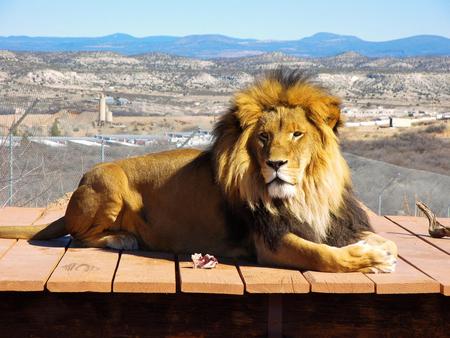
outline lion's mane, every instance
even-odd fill
[[[341,246],[359,238],[360,231],[369,229],[367,218],[353,195],[349,169],[340,152],[336,129],[341,125],[340,108],[341,101],[326,90],[313,82],[301,72],[284,69],[276,69],[267,73],[247,88],[235,94],[231,107],[217,123],[214,131],[215,141],[212,147],[212,153],[216,179],[222,189],[227,201],[238,213],[245,214],[251,229],[261,236],[274,249],[283,234],[290,231],[310,240]],[[293,107],[300,107],[306,112],[308,120],[312,123],[319,134],[320,142],[314,145],[312,151],[312,158],[306,169],[302,182],[298,187],[296,197],[287,201],[273,200],[268,196],[255,159],[252,155],[249,141],[253,134],[258,121],[265,112],[278,106]]]

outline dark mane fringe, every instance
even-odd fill
[[[278,210],[278,214],[274,215],[268,212],[264,207],[260,206],[251,212],[248,219],[248,225],[251,231],[262,238],[270,250],[276,251],[279,246],[281,240],[284,235],[290,232],[295,234],[302,238],[315,242],[319,241],[318,240],[315,233],[309,224],[300,222],[283,204],[278,201],[274,201]]]
[[[326,244],[339,247],[345,246],[356,242],[361,239],[362,232],[367,231],[375,232],[371,226],[367,215],[356,199],[351,187],[347,186],[343,194],[343,200],[338,215],[330,214],[331,221],[330,222],[330,226],[327,233]]]
[[[279,200],[275,200],[275,206],[278,210],[278,214],[274,215],[270,213],[262,206],[258,206],[255,210],[250,210],[244,203],[238,206],[234,205],[227,205],[226,208],[229,221],[229,236],[235,240],[241,240],[248,237],[251,232],[262,238],[270,250],[276,251],[283,236],[289,232],[293,233],[302,238],[313,242],[326,244],[337,247],[341,247],[355,243],[360,240],[364,231],[374,231],[370,224],[367,214],[362,208],[355,197],[351,187],[347,186],[344,192],[342,206],[338,214],[330,214],[330,226],[328,230],[326,239],[322,241],[316,238],[316,234],[308,223],[299,221]]]
[[[311,84],[322,89],[325,89],[320,86],[312,80],[313,75],[312,73],[297,69],[292,69],[285,67],[281,66],[274,69],[268,70],[261,77],[257,79],[257,82],[264,80],[273,80],[279,83],[286,89],[293,87],[297,85],[306,83]]]
[[[351,188],[347,187],[345,191],[341,210],[338,215],[330,214],[330,227],[327,233],[327,237],[324,241],[320,241],[316,238],[316,234],[308,223],[298,221],[281,203],[277,205],[278,215],[270,214],[264,207],[258,207],[253,212],[248,211],[246,217],[249,230],[261,237],[271,250],[276,251],[283,236],[289,232],[293,233],[302,238],[314,242],[321,242],[332,246],[341,247],[355,243],[360,240],[364,231],[373,231],[366,213],[361,207],[355,198]]]

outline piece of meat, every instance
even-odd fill
[[[200,253],[196,253],[190,256],[193,262],[193,267],[194,269],[199,268],[208,269],[215,268],[218,263],[218,260],[212,255],[207,254],[203,255]]]

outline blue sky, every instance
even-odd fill
[[[421,34],[434,34],[450,37],[450,0],[307,0],[265,0],[224,0],[220,1],[208,0],[162,0],[158,1],[144,0],[110,1],[102,0],[0,0],[0,36],[19,35],[42,36],[100,36],[120,32],[140,37],[152,35],[169,35],[182,36],[192,34],[222,34],[236,37],[285,40],[301,38],[319,32],[330,32],[340,34],[355,35],[367,40],[380,41]]]

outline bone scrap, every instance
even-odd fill
[[[191,257],[193,264],[194,269],[200,268],[207,269],[215,268],[218,263],[218,260],[212,255],[207,254],[203,255],[200,253],[196,253],[192,255],[191,256]]]

